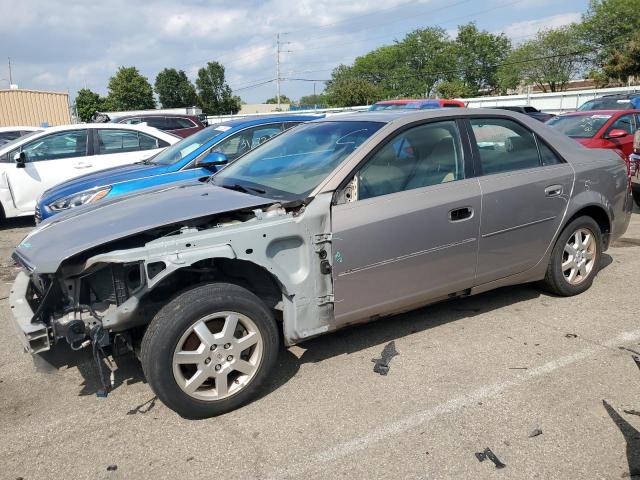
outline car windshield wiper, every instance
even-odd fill
[[[264,194],[267,192],[266,191],[258,188],[248,187],[246,187],[242,185],[235,183],[237,184],[227,185],[222,185],[223,188],[225,188],[238,191],[245,193],[250,193],[250,191],[256,192],[257,193]]]
[[[136,162],[133,163],[137,164],[151,165],[154,163],[150,160],[152,159],[146,159]]]

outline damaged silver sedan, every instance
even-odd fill
[[[630,220],[631,194],[625,164],[616,153],[589,150],[529,117],[505,111],[456,109],[418,112],[373,112],[336,116],[302,125],[273,139],[224,168],[207,181],[172,185],[83,207],[43,222],[15,249],[14,258],[23,268],[9,296],[14,322],[26,350],[37,355],[65,341],[74,349],[92,348],[99,359],[127,349],[137,353],[150,386],[165,404],[185,417],[202,418],[226,412],[250,401],[273,369],[281,343],[291,345],[347,325],[374,320],[448,298],[463,297],[507,285],[538,281],[555,295],[575,295],[588,290],[598,272],[600,259],[610,242],[624,233]]]

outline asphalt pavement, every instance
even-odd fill
[[[119,358],[115,387],[106,399],[95,396],[100,384],[89,355],[57,355],[50,363],[24,355],[9,320],[7,293],[16,271],[10,260],[10,251],[32,227],[32,218],[0,224],[0,478],[15,479],[81,478],[94,479],[198,478],[253,479],[274,478],[459,479],[585,479],[640,478],[640,369],[631,356],[640,349],[640,213],[635,213],[627,234],[604,255],[602,270],[588,293],[572,298],[553,297],[530,285],[505,288],[465,299],[447,302],[322,337],[282,352],[275,375],[258,400],[236,411],[213,419],[194,421],[182,419],[155,399],[135,358]],[[386,376],[373,371],[383,353],[390,358]]]

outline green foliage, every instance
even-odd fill
[[[241,106],[240,98],[232,95],[232,91],[225,81],[225,69],[219,62],[208,62],[205,67],[199,69],[196,84],[198,95],[199,105],[205,113],[212,115],[229,114],[235,114],[240,110]]]
[[[630,76],[636,76],[640,75],[640,30],[633,35],[629,42],[622,49],[611,54],[604,68],[604,74],[610,77],[625,81]]]
[[[182,69],[178,71],[173,68],[166,68],[157,74],[155,81],[155,91],[158,95],[161,104],[163,108],[191,107],[197,104],[197,96],[194,85],[190,82],[186,74]]]
[[[281,94],[280,97],[280,103],[283,104],[290,104],[292,103],[290,99],[285,95]],[[277,104],[277,96],[273,96],[275,97],[270,98],[265,101],[266,104]]]
[[[81,121],[85,122],[89,122],[91,118],[96,112],[104,109],[104,99],[102,98],[96,93],[87,88],[83,88],[78,91],[75,101],[76,109],[77,114]]]
[[[473,88],[468,85],[466,85],[464,81],[460,79],[454,79],[441,82],[436,86],[435,93],[441,98],[460,98],[471,97],[475,95]]]
[[[379,86],[368,80],[354,74],[353,68],[341,64],[332,71],[332,79],[327,82],[325,91],[332,105],[339,107],[345,107],[371,104],[383,98],[383,89]]]
[[[302,96],[298,102],[298,105],[303,106],[314,106],[316,105],[321,106],[328,105],[329,101],[326,95],[321,93],[321,94],[310,95],[306,96]]]
[[[148,79],[140,74],[136,67],[120,67],[114,76],[110,78],[108,86],[107,110],[118,111],[151,109],[155,108],[155,102],[153,96],[153,91]]]
[[[510,52],[504,63],[498,70],[497,76],[501,90],[513,88],[522,82],[536,85],[544,92],[550,91],[554,92],[563,90],[568,82],[578,74],[584,67],[585,54],[582,53],[585,49],[575,26],[539,31],[535,39],[525,42]]]

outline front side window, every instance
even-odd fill
[[[109,129],[97,129],[98,146],[97,153],[99,155],[131,152],[140,150],[138,135],[138,132],[134,131]]]
[[[25,153],[28,162],[31,162],[78,157],[82,157],[87,155],[87,130],[73,130],[69,131],[56,133],[39,138],[23,146],[21,151]]]
[[[279,134],[282,130],[282,123],[274,124],[264,125],[246,129],[231,136],[213,148],[212,151],[219,152],[225,154],[230,161],[232,161],[271,138],[273,136]]]
[[[607,134],[616,129],[622,130],[632,135],[635,131],[633,124],[633,119],[631,114],[627,114],[620,117],[615,121],[613,123],[608,129]]]
[[[512,120],[495,118],[472,118],[470,121],[475,140],[478,148],[482,173],[486,175],[531,168],[540,166],[540,160],[535,139],[532,132]]]
[[[307,123],[276,137],[261,147],[251,151],[236,161],[228,165],[212,177],[212,183],[224,187],[245,188],[252,193],[263,194],[273,199],[297,199],[304,198],[353,152],[357,149],[372,135],[385,124],[377,122],[355,121],[325,121]]]
[[[403,132],[388,142],[376,153],[372,156],[356,175],[358,190],[358,199],[365,199],[412,189],[450,182],[464,178],[463,156],[460,138],[455,121],[444,121],[417,126]]]
[[[218,125],[205,128],[186,138],[168,147],[153,158],[152,163],[162,165],[171,165],[181,161],[188,155],[197,150],[205,144],[227,131],[231,127],[224,125]]]

